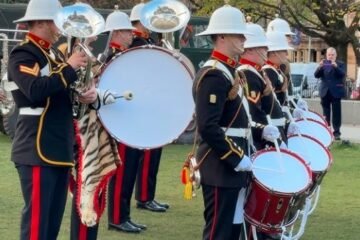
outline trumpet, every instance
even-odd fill
[[[89,5],[84,3],[76,3],[72,5],[64,7],[58,12],[54,20],[55,24],[62,34],[68,38],[68,54],[71,50],[71,38],[74,37],[81,41],[73,48],[84,52],[88,57],[88,62],[87,66],[78,72],[78,79],[72,87],[75,93],[80,94],[91,86],[93,80],[92,77],[92,73],[93,61],[97,59],[92,54],[87,45],[87,39],[94,37],[102,32],[105,27],[105,21],[103,17]],[[79,103],[77,96],[73,96],[74,116],[79,119],[84,115],[87,108],[87,105]]]

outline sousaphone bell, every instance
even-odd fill
[[[154,0],[145,4],[141,12],[140,22],[148,29],[154,32],[165,33],[174,32],[182,28],[187,24],[190,19],[191,14],[189,10],[182,2],[175,0]]]

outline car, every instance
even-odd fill
[[[293,86],[293,93],[294,95],[298,95],[305,98],[309,98],[316,97],[319,83],[319,79],[315,78],[314,74],[319,64],[314,62],[305,63],[301,63],[295,62],[297,63],[290,63],[290,70],[291,78]]]

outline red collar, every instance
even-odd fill
[[[50,43],[46,41],[41,38],[30,32],[29,32],[26,37],[28,39],[32,41],[38,45],[42,48],[46,50],[50,49],[51,45]]]
[[[280,66],[275,64],[272,62],[268,60],[267,59],[266,64],[273,66],[275,69],[279,70],[280,68]]]
[[[114,48],[118,50],[123,51],[127,49],[123,46],[119,44],[114,42],[110,42],[109,46],[110,48]]]
[[[211,57],[222,62],[222,63],[226,63],[224,64],[231,66],[229,67],[235,68],[237,63],[235,60],[215,50],[213,50]]]
[[[136,37],[141,37],[147,39],[150,37],[148,33],[142,32],[138,30],[133,30],[133,35],[138,36]]]
[[[239,62],[241,64],[247,64],[253,67],[258,71],[260,71],[262,67],[262,66],[249,60],[242,58],[241,58]]]

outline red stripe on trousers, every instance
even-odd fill
[[[116,224],[120,224],[120,220],[121,210],[120,206],[121,202],[121,196],[124,168],[125,163],[126,159],[125,156],[126,146],[123,144],[118,144],[118,150],[120,158],[122,162],[122,164],[118,166],[115,176],[114,192],[113,205],[113,223]]]
[[[143,167],[141,177],[141,195],[140,200],[143,201],[148,201],[148,182],[149,170],[150,164],[151,150],[144,150],[144,154]]]
[[[215,237],[213,236],[215,231],[217,219],[218,203],[218,189],[219,188],[215,187],[214,194],[214,213],[212,225],[210,236],[210,240],[211,240]]]
[[[85,224],[80,223],[79,226],[79,239],[77,240],[86,240],[87,238],[87,226],[83,225]]]
[[[41,193],[41,170],[40,166],[34,166],[32,169],[32,183],[31,204],[31,213],[30,234],[30,240],[38,240],[39,238],[40,217],[40,203],[41,197],[40,199]]]

